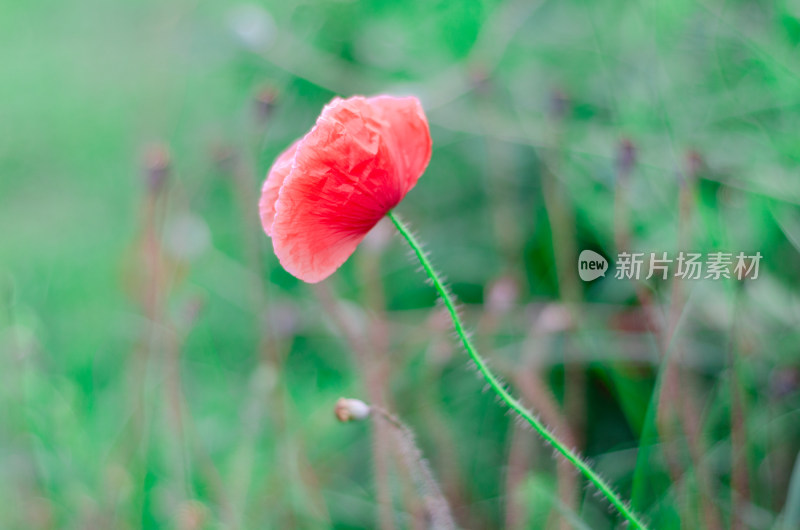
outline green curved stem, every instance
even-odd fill
[[[454,324],[455,330],[462,342],[464,347],[481,374],[496,394],[514,411],[526,421],[569,462],[593,484],[634,528],[643,529],[647,528],[642,519],[615,493],[610,485],[542,423],[515,398],[509,393],[500,381],[491,371],[470,340],[451,296],[436,272],[413,234],[391,210],[387,215],[411,247],[444,303]]]

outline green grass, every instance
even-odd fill
[[[796,176],[800,147],[800,11],[789,2],[591,2],[461,1],[263,3],[274,24],[264,49],[247,49],[232,29],[236,5],[225,1],[44,2],[0,2],[0,506],[0,528],[375,528],[380,497],[373,470],[373,427],[336,424],[332,411],[339,396],[373,399],[366,384],[375,365],[386,370],[378,395],[415,433],[458,523],[468,528],[557,526],[613,528],[622,521],[596,493],[577,484],[571,498],[558,489],[565,480],[550,449],[515,423],[471,371],[399,237],[361,248],[325,285],[370,354],[366,364],[354,354],[352,340],[320,302],[320,294],[282,271],[254,215],[260,182],[277,154],[312,125],[322,106],[335,95],[411,92],[423,99],[435,147],[430,167],[397,210],[418,228],[459,302],[478,348],[521,400],[553,427],[541,405],[549,402],[593,467],[656,528],[700,527],[791,528],[798,518],[800,251],[800,189]],[[643,292],[657,314],[669,315],[674,282],[603,279],[586,285],[577,278],[574,252],[589,247],[614,258],[620,241],[617,225],[637,251],[760,251],[764,257],[757,281],[683,282],[677,331],[665,347],[641,317]],[[412,527],[419,501],[401,461],[389,451],[385,478],[396,528]],[[170,175],[150,215],[143,159],[154,143],[170,151]],[[659,423],[659,402],[668,416],[688,401],[698,414],[694,436],[684,434],[680,418]],[[637,163],[625,180],[616,160],[623,138],[635,145]],[[266,122],[257,115],[255,99],[266,86],[278,95]],[[491,286],[502,277],[516,286],[509,306],[498,305]],[[678,395],[662,394],[672,360],[681,368]],[[704,161],[691,176],[688,160],[693,151]],[[535,374],[537,397],[520,374]],[[200,245],[188,254],[175,241]],[[386,336],[367,333],[383,322]],[[690,213],[679,208],[682,188]]]

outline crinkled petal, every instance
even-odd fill
[[[430,159],[430,139],[427,122],[416,99],[381,96],[374,98],[355,97],[346,100],[336,99],[324,109],[314,128],[298,144],[291,170],[280,189],[274,208],[272,235],[275,252],[285,269],[302,280],[313,283],[323,280],[335,271],[352,253],[371,228],[404,197],[417,181]]]
[[[279,156],[269,171],[266,179],[263,184],[259,204],[259,212],[262,225],[267,235],[272,235],[272,227],[275,215],[275,204],[278,198],[280,189],[291,170],[299,141],[296,141]]]
[[[400,176],[403,180],[406,187],[406,192],[412,189],[430,161],[432,147],[428,123],[421,105],[418,99],[413,97],[397,98],[389,96],[379,96],[372,99],[373,103],[372,107],[381,112],[379,118],[385,122],[383,137],[394,154],[396,162],[401,169]]]

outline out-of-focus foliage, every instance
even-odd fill
[[[618,517],[589,489],[562,487],[570,480],[547,448],[510,418],[474,376],[402,242],[383,224],[321,290],[300,283],[280,268],[256,218],[260,182],[277,153],[310,128],[323,105],[337,94],[416,93],[428,112],[434,144],[432,164],[398,210],[416,228],[461,301],[479,346],[518,395],[572,441],[655,528],[699,527],[796,528],[800,517],[800,402],[800,182],[796,173],[800,151],[800,4],[793,2],[454,1],[226,2],[208,0],[28,2],[0,1],[0,528],[335,528],[411,527],[420,521],[420,499],[392,441],[366,424],[339,425],[331,412],[338,396],[381,399],[414,430],[460,525],[466,528],[579,526],[613,528]],[[762,252],[759,279],[736,281],[578,280],[575,258],[583,247],[604,252]],[[393,502],[381,517],[379,483]],[[388,469],[375,477],[376,458]]]

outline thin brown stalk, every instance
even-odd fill
[[[733,507],[731,525],[732,530],[744,529],[748,527],[740,507],[749,505],[751,501],[750,480],[748,468],[749,464],[747,451],[748,441],[745,419],[747,415],[745,397],[739,375],[739,365],[736,347],[738,343],[747,343],[743,340],[736,340],[742,335],[741,327],[737,325],[739,311],[734,311],[734,316],[731,328],[731,342],[729,352],[729,386],[730,402],[731,456],[731,506]]]
[[[383,304],[381,294],[382,286],[373,285],[372,294],[368,304],[376,311],[370,319],[370,341],[345,317],[340,304],[326,284],[318,284],[313,288],[323,310],[342,334],[353,354],[357,365],[360,369],[370,401],[380,408],[386,403],[384,392],[388,378],[388,327],[384,318],[380,317],[379,309]],[[389,472],[389,436],[385,425],[376,415],[372,422],[374,433],[371,447],[374,467],[376,491],[378,499],[378,521],[381,529],[389,530],[394,528],[394,522]],[[377,264],[366,263],[363,267],[368,282],[374,282],[378,271],[372,270]]]
[[[507,472],[505,484],[506,497],[505,512],[505,528],[511,530],[527,528],[529,515],[526,503],[520,497],[519,489],[523,484],[532,464],[533,432],[515,421],[512,425],[511,441],[507,463]]]
[[[244,524],[248,510],[248,493],[253,481],[253,462],[255,458],[257,440],[264,418],[269,418],[278,433],[283,434],[286,429],[285,404],[279,385],[264,384],[259,379],[265,375],[278,373],[282,363],[282,357],[272,320],[267,317],[267,286],[262,276],[263,266],[259,246],[260,227],[258,223],[257,202],[253,195],[251,176],[255,173],[250,164],[246,164],[234,151],[224,151],[218,154],[224,167],[228,167],[238,210],[240,214],[246,263],[251,272],[250,276],[252,284],[249,290],[252,306],[257,318],[259,334],[257,349],[257,363],[244,407],[241,441],[236,451],[230,488],[239,524]]]
[[[189,414],[180,373],[180,358],[185,338],[191,330],[200,310],[200,300],[190,300],[183,309],[182,322],[174,327],[172,340],[167,345],[164,356],[165,372],[164,389],[167,406],[165,411],[167,423],[173,430],[176,443],[175,473],[182,478],[184,493],[187,501],[195,497],[191,483],[191,462],[196,459],[199,463],[199,469],[205,480],[210,485],[211,495],[215,500],[221,515],[220,519],[230,528],[236,527],[234,515],[227,491],[222,485],[218,470],[211,459],[205,452],[192,434],[195,430],[191,415]],[[188,445],[191,452],[192,460],[185,453],[185,449]]]
[[[186,443],[186,430],[184,416],[185,403],[181,379],[180,362],[181,351],[184,339],[194,322],[199,308],[196,303],[190,303],[184,310],[184,321],[182,327],[175,326],[172,332],[172,337],[164,351],[164,382],[163,386],[165,407],[164,406],[165,424],[168,429],[172,431],[174,443],[173,453],[173,474],[179,478],[185,499],[188,500],[194,497],[192,492],[190,464],[186,457],[185,451]]]
[[[631,247],[630,234],[630,212],[628,192],[632,173],[636,162],[636,150],[634,145],[629,139],[623,139],[620,143],[617,155],[617,169],[614,204],[614,236],[615,246],[618,252],[629,251]],[[657,423],[662,440],[668,441],[663,447],[668,472],[673,484],[679,484],[683,473],[679,455],[676,446],[670,442],[676,439],[677,435],[671,421],[665,421],[670,412],[664,408],[670,403],[676,403],[680,396],[679,380],[675,362],[667,362],[664,369],[664,375],[657,406]],[[652,303],[649,291],[637,284],[634,289],[641,308],[642,319],[645,326],[654,336],[658,337],[660,358],[664,359],[664,341],[658,325],[659,317],[656,309]],[[673,302],[677,300],[676,281],[673,285]],[[678,304],[673,304],[673,309],[679,308]],[[668,400],[662,399],[662,396],[669,396]]]
[[[662,358],[666,357],[666,367],[672,380],[668,389],[671,394],[670,399],[679,404],[678,419],[685,433],[700,492],[700,500],[702,515],[706,528],[713,530],[722,528],[722,522],[713,501],[714,497],[714,485],[708,470],[702,463],[706,452],[705,441],[702,434],[702,418],[691,393],[679,388],[682,380],[684,386],[692,387],[692,375],[681,367],[685,353],[685,348],[681,342],[673,338],[681,315],[685,308],[685,295],[681,278],[673,282],[667,329],[661,331]],[[693,153],[689,157],[685,178],[681,179],[681,185],[679,195],[678,246],[681,251],[689,247],[691,239],[691,221],[694,209],[694,186],[699,168],[699,156]],[[676,344],[673,356],[668,354],[670,343]],[[659,398],[659,406],[666,396],[662,394]]]
[[[164,414],[165,424],[171,427],[175,444],[172,457],[173,473],[181,484],[182,495],[187,502],[192,500],[190,461],[185,452],[190,417],[185,414],[186,409],[180,377],[180,353],[185,335],[194,320],[194,310],[188,311],[183,327],[175,327],[166,316],[165,306],[171,284],[175,279],[179,265],[169,259],[162,247],[161,232],[167,208],[166,181],[169,171],[169,156],[165,147],[157,146],[147,152],[145,174],[147,189],[142,208],[142,228],[138,248],[134,256],[139,266],[134,268],[133,289],[141,294],[139,299],[146,322],[140,343],[131,360],[131,390],[134,404],[131,423],[128,427],[131,433],[124,438],[130,443],[123,451],[125,460],[144,458],[148,436],[147,403],[148,367],[155,352],[162,352],[159,360],[163,368]],[[230,521],[224,489],[217,488],[214,495],[222,512],[222,521]],[[209,464],[202,468],[215,470],[209,459]],[[137,477],[141,484],[145,477]],[[143,509],[140,504],[135,510]]]
[[[564,443],[570,447],[575,447],[575,438],[570,425],[565,420],[556,399],[549,390],[534,366],[530,365],[518,372],[514,380],[523,398],[530,403],[539,414],[545,424],[560,436]],[[558,484],[558,497],[564,505],[570,509],[575,510],[578,504],[578,477],[574,468],[564,458],[558,458],[556,464],[556,473]],[[558,512],[553,512],[553,516],[557,518],[559,527],[566,530],[572,526],[566,518],[559,516]]]
[[[430,528],[437,530],[455,530],[456,526],[451,513],[450,508],[432,472],[428,463],[416,443],[413,431],[395,416],[380,407],[373,406],[372,410],[382,419],[392,426],[401,455],[415,482],[419,493],[424,503],[430,524]]]
[[[521,270],[522,258],[521,242],[525,239],[520,232],[524,225],[518,222],[519,213],[515,208],[515,191],[509,183],[510,171],[507,165],[508,154],[503,152],[504,144],[490,134],[486,134],[487,166],[485,184],[491,216],[494,240],[503,259],[505,272],[490,285],[485,294],[485,310],[477,325],[477,337],[483,337],[482,342],[489,342],[517,300],[520,291],[527,289],[525,276],[515,272]],[[511,441],[506,468],[505,493],[505,527],[510,529],[526,527],[528,518],[527,506],[520,498],[519,488],[523,486],[531,465],[531,451],[534,444],[532,433],[522,425],[511,422]],[[495,110],[492,98],[492,86],[487,80],[481,107],[482,121],[485,126],[493,121]],[[492,344],[478,345],[483,350],[491,349]]]
[[[506,369],[514,385],[519,391],[524,400],[532,405],[543,421],[557,433],[568,446],[573,447],[576,442],[569,423],[564,420],[563,410],[540,374],[540,368],[537,361],[541,358],[553,333],[570,329],[572,325],[572,318],[567,309],[557,304],[552,304],[543,308],[533,329],[532,333],[527,336],[523,344],[522,366]],[[516,489],[527,472],[528,458],[518,454],[528,437],[524,435],[525,429],[518,426],[513,430],[512,447],[509,455],[508,466],[506,518],[507,526],[513,523],[518,526],[527,518],[525,507],[516,502]],[[558,486],[558,497],[564,509],[577,513],[579,500],[578,493],[578,477],[574,468],[564,458],[557,458],[556,474]],[[568,519],[562,516],[558,510],[550,513],[552,521],[558,524],[560,528],[568,529],[572,526]]]
[[[249,275],[253,285],[249,291],[252,298],[252,304],[259,318],[259,352],[261,361],[266,363],[276,371],[280,370],[283,359],[272,320],[267,317],[267,306],[268,286],[263,277],[263,263],[260,248],[262,244],[263,232],[259,222],[258,202],[253,189],[254,183],[251,177],[255,172],[251,164],[247,163],[233,152],[227,154],[226,162],[230,167],[230,174],[236,198],[237,208],[240,212],[246,263],[253,274]],[[278,422],[284,422],[283,418],[277,418]]]
[[[560,177],[565,148],[563,136],[570,104],[566,94],[555,89],[551,94],[548,125],[546,134],[545,149],[541,150],[542,156],[541,178],[543,198],[550,226],[558,286],[559,297],[564,302],[573,321],[578,321],[580,316],[581,287],[574,269],[577,258],[575,216],[573,208]],[[583,447],[587,413],[586,400],[586,369],[580,361],[565,356],[564,365],[565,390],[562,410],[569,426],[571,447],[578,449]],[[576,485],[578,478],[568,478],[564,473],[571,474],[571,470],[559,466],[560,484],[566,497],[562,499],[571,509],[577,506],[576,492],[569,491],[571,480]],[[538,149],[535,132],[525,120],[520,123],[529,145]],[[564,424],[560,414],[554,414],[559,424]],[[531,396],[536,400],[540,396]]]
[[[268,313],[269,284],[263,278],[263,265],[260,248],[263,234],[259,221],[257,195],[254,194],[253,165],[249,158],[241,157],[233,151],[223,150],[218,158],[222,166],[228,169],[241,218],[245,258],[250,270],[252,305],[258,320],[259,339],[258,346],[258,364],[253,377],[266,373],[279,373],[283,364],[284,353],[288,348],[280,342],[278,330]],[[280,437],[288,435],[287,409],[291,407],[282,384],[264,385],[254,380],[244,408],[252,414],[244,414],[247,424],[243,426],[244,434],[238,449],[232,488],[239,521],[243,522],[248,509],[247,500],[249,489],[252,483],[257,436],[263,417],[269,417]],[[310,511],[326,519],[328,515],[316,475],[308,462],[302,441],[292,440],[291,445],[301,444],[292,457],[303,471],[300,476]],[[277,457],[278,462],[288,462],[292,459]],[[295,515],[287,512],[285,516],[293,520]]]
[[[653,301],[650,293],[641,282],[635,286],[640,305],[647,316],[646,323],[656,340],[664,368],[663,378],[657,399],[656,422],[664,442],[664,450],[669,473],[674,484],[679,484],[684,471],[676,447],[672,443],[681,431],[685,437],[700,492],[701,514],[705,527],[712,530],[721,529],[722,525],[719,514],[713,503],[713,483],[706,467],[702,464],[705,447],[702,435],[702,420],[691,393],[691,375],[681,368],[685,349],[673,337],[685,304],[680,278],[674,278],[670,306],[666,317],[661,314]],[[615,206],[616,224],[615,242],[618,251],[630,251],[629,201],[627,197],[628,184],[635,164],[635,153],[630,142],[623,141],[619,157]],[[680,187],[678,225],[678,246],[682,251],[689,243],[689,232],[693,209],[693,183],[696,177],[697,166],[691,165]],[[677,432],[672,424],[677,420]]]
[[[562,184],[558,178],[563,155],[563,138],[564,118],[570,105],[565,94],[556,90],[551,97],[551,131],[550,146],[543,154],[544,163],[541,178],[544,201],[552,234],[552,244],[555,257],[559,296],[567,305],[576,320],[578,316],[578,304],[581,298],[581,288],[574,268],[577,258],[575,216],[572,205]],[[586,376],[584,367],[581,363],[565,358],[564,367],[565,388],[564,401],[564,412],[570,420],[576,449],[583,447],[586,418],[586,398],[585,394]]]
[[[144,325],[135,349],[129,360],[130,364],[128,384],[131,402],[131,417],[122,440],[121,457],[127,467],[137,471],[143,467],[131,465],[130,461],[137,461],[144,458],[148,441],[147,395],[148,367],[153,352],[158,349],[162,336],[160,324],[163,312],[162,303],[166,295],[168,273],[160,244],[162,227],[167,206],[166,180],[170,169],[169,153],[164,145],[150,146],[145,155],[143,166],[143,179],[146,185],[145,192],[141,205],[140,222],[141,229],[131,256],[127,280],[133,297],[139,305],[144,319]],[[143,509],[144,475],[140,473],[134,479],[140,489],[134,497],[132,511],[139,512]]]
[[[470,510],[473,502],[467,479],[459,464],[458,452],[453,449],[457,447],[459,442],[452,431],[442,421],[441,414],[435,407],[422,406],[420,414],[436,450],[436,460],[439,471],[440,481],[457,520],[466,521],[470,520],[477,526],[481,526],[476,521],[477,515]],[[431,403],[438,399],[437,388],[440,383],[444,364],[429,360],[426,364],[423,381],[418,385],[424,389],[415,398],[420,403]],[[443,336],[434,337],[431,350],[440,348],[444,351],[452,352],[449,336],[442,329],[437,329]],[[437,312],[432,313],[430,319],[435,321],[445,314]]]
[[[388,386],[390,369],[389,356],[389,336],[390,332],[385,311],[386,305],[383,282],[379,267],[379,260],[381,253],[383,233],[387,220],[383,220],[384,225],[378,225],[371,234],[373,244],[360,254],[359,264],[364,280],[364,303],[370,311],[368,331],[371,345],[371,353],[365,360],[364,368],[368,396],[371,402],[382,408],[389,408],[385,390]],[[374,435],[372,441],[372,452],[378,508],[378,520],[381,530],[395,530],[394,513],[389,472],[390,450],[391,445],[386,426],[382,421],[373,422]],[[386,231],[386,238],[390,237],[390,232]]]

